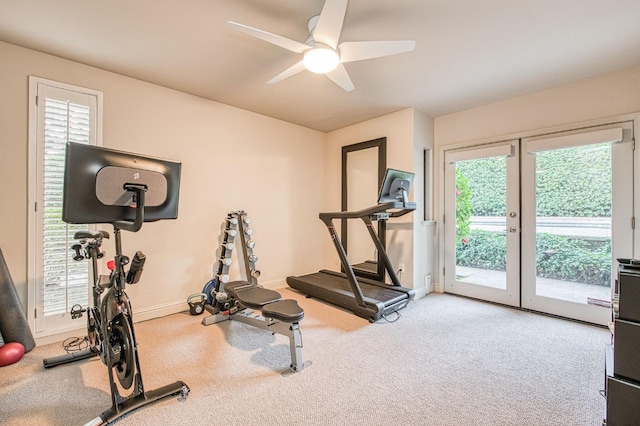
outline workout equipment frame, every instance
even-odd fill
[[[383,203],[361,210],[353,212],[334,212],[320,213],[319,217],[327,227],[342,264],[343,273],[326,270],[322,270],[317,273],[296,277],[287,277],[287,282],[289,286],[310,296],[330,303],[348,310],[361,317],[373,322],[389,314],[406,307],[415,295],[413,290],[402,287],[384,247],[372,224],[373,221],[385,220],[402,216],[413,211],[416,207],[415,203],[397,201]],[[358,277],[348,259],[346,251],[340,239],[333,223],[334,219],[348,220],[353,219],[361,219],[364,223],[383,263],[384,269],[392,281],[391,285],[378,281],[362,277]]]
[[[304,318],[304,313],[295,300],[282,300],[280,293],[259,286],[257,280],[261,273],[256,268],[257,257],[253,253],[254,244],[251,239],[252,231],[248,226],[250,221],[245,212],[241,210],[228,213],[225,222],[225,228],[218,261],[218,269],[209,294],[207,296],[211,302],[204,307],[211,315],[202,319],[202,324],[206,326],[228,320],[233,320],[288,337],[291,357],[290,368],[282,373],[285,375],[301,371],[312,363],[302,361],[302,340],[299,322]],[[229,270],[232,253],[236,247],[234,243],[236,234],[240,236],[240,248],[246,281],[229,282]]]
[[[125,291],[126,284],[134,284],[138,282],[142,273],[146,257],[142,252],[137,251],[127,273],[124,268],[131,260],[122,254],[121,230],[136,232],[140,229],[144,221],[144,204],[146,188],[142,185],[127,184],[124,189],[134,192],[137,202],[134,222],[122,221],[113,222],[115,246],[114,266],[108,278],[99,275],[97,261],[105,254],[99,250],[103,241],[109,238],[109,234],[103,230],[92,233],[85,231],[77,232],[74,237],[81,242],[72,246],[75,251],[74,260],[90,259],[93,278],[93,305],[87,309],[77,305],[71,309],[72,318],[80,318],[85,312],[87,316],[87,339],[90,346],[85,350],[43,360],[44,367],[48,368],[96,356],[107,366],[111,392],[112,406],[85,425],[101,425],[108,424],[130,412],[169,396],[177,396],[182,400],[188,396],[190,389],[184,382],[178,381],[151,391],[144,390],[135,334],[130,301]]]

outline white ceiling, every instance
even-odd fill
[[[303,42],[308,38],[307,20],[321,11],[323,0],[0,0],[0,40],[62,57],[322,131],[330,131],[411,106],[434,117],[640,64],[640,0],[350,0],[340,41],[392,40],[415,39],[417,48],[411,53],[345,64],[356,89],[347,94],[325,76],[304,72],[271,86],[267,81],[299,60],[299,55],[236,31],[225,24],[228,19]]]

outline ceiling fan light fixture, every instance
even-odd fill
[[[335,70],[339,64],[339,57],[337,52],[327,47],[315,47],[308,50],[304,53],[303,63],[306,69],[317,74],[324,74]]]

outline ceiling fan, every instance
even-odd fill
[[[326,0],[321,13],[311,18],[308,23],[310,37],[303,43],[262,30],[231,21],[227,23],[234,28],[251,36],[271,43],[296,53],[303,54],[303,59],[268,81],[268,84],[273,84],[306,70],[325,75],[348,93],[353,90],[354,86],[343,64],[350,62],[393,55],[414,50],[415,44],[414,40],[342,42],[338,44],[346,10],[348,0]]]

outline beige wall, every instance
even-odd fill
[[[432,190],[433,179],[431,175],[434,169],[427,156],[427,167],[425,171],[425,150],[428,150],[427,154],[432,156],[434,146],[433,131],[434,119],[416,110],[414,118],[414,141],[413,152],[414,170],[416,174],[414,185],[414,198],[419,206],[413,216],[414,229],[413,254],[414,263],[413,268],[413,286],[418,296],[432,292],[432,286],[435,281],[434,259],[436,247],[435,233],[437,225],[432,221],[429,194]],[[425,185],[429,186],[429,191],[425,194]],[[425,279],[429,276],[429,286]]]
[[[424,203],[422,194],[424,178],[422,171],[422,154],[424,149],[432,147],[432,119],[412,108],[403,110],[332,132],[328,134],[326,149],[327,208],[334,211],[339,211],[341,206],[341,150],[343,146],[371,140],[383,137],[387,137],[387,167],[415,172],[416,176],[412,193],[409,198],[418,204],[418,208],[415,212],[389,222],[387,228],[388,253],[395,268],[400,263],[405,264],[406,271],[401,278],[403,286],[419,290],[424,284],[424,276],[430,263],[424,261],[427,246],[426,229],[421,229]],[[330,269],[339,268],[339,260],[334,247],[327,233],[325,241],[325,251],[326,267]]]
[[[199,291],[212,276],[221,224],[228,211],[244,209],[251,216],[262,284],[284,285],[285,276],[315,271],[323,267],[322,251],[326,233],[316,214],[325,207],[325,142],[326,134],[112,73],[0,42],[0,99],[0,198],[2,202],[2,220],[0,224],[0,244],[23,305],[27,307],[27,237],[28,135],[28,76],[32,75],[100,91],[104,93],[103,146],[182,161],[182,173],[179,216],[177,220],[145,224],[137,234],[123,232],[123,250],[128,256],[141,249],[148,257],[141,283],[127,288],[135,312],[147,312],[148,317],[186,308],[186,297]]]
[[[433,119],[411,108],[325,134],[147,83],[0,42],[0,98],[0,180],[3,220],[0,224],[0,244],[24,306],[27,300],[28,75],[33,75],[104,92],[104,146],[182,161],[183,167],[179,220],[146,224],[138,234],[124,233],[124,252],[143,251],[149,257],[141,283],[128,289],[135,311],[148,313],[149,317],[182,307],[187,295],[199,291],[212,274],[221,222],[229,210],[245,209],[252,218],[262,284],[284,285],[285,277],[337,266],[338,260],[326,230],[317,215],[321,211],[340,209],[341,146],[387,136],[389,167],[417,172],[412,199],[418,203],[418,211],[390,225],[390,255],[394,264],[404,263],[407,268],[402,284],[421,290],[424,276],[439,270],[437,257],[434,263],[429,260],[437,228],[423,222],[422,151],[433,147],[434,218],[440,217],[440,155],[442,146],[526,135],[538,130],[640,111],[640,66]]]
[[[615,72],[498,102],[472,109],[435,118],[435,147],[463,142],[479,140],[495,137],[517,135],[524,132],[640,111],[640,65]]]
[[[436,118],[434,125],[435,154],[434,158],[435,168],[434,197],[436,218],[442,217],[440,206],[441,199],[442,147],[449,145],[478,141],[496,141],[517,138],[565,127],[569,128],[584,122],[640,112],[640,66],[635,66],[612,73],[579,81],[472,109]]]

